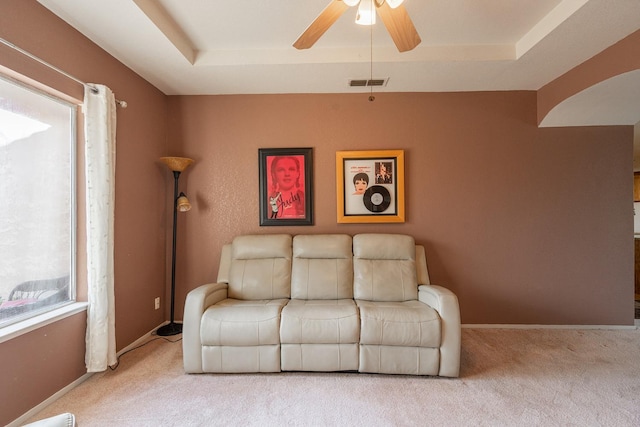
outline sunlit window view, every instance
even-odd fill
[[[72,301],[75,297],[74,282],[75,224],[74,170],[75,156],[75,106],[7,79],[0,78],[0,198],[2,205],[0,212],[0,328]]]

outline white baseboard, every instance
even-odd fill
[[[7,425],[7,427],[17,427],[21,426],[48,406],[93,376],[94,373],[87,373],[82,376],[54,394],[24,414]],[[132,349],[137,347],[147,341],[155,332],[158,328],[170,322],[164,322],[157,327],[153,329],[129,345],[117,352],[118,357],[122,354]]]
[[[593,330],[629,330],[638,329],[640,326],[640,320],[636,319],[634,325],[549,325],[527,324],[463,324],[460,326],[464,329],[520,329],[524,330],[529,329],[570,329]]]

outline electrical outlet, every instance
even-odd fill
[[[155,310],[158,310],[160,307],[160,297],[156,297],[155,300]]]

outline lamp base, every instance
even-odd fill
[[[161,327],[156,331],[157,335],[162,336],[169,336],[176,335],[182,333],[182,324],[178,323],[171,322],[171,323],[165,325]]]

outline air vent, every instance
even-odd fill
[[[388,81],[388,77],[384,79],[355,79],[349,80],[349,86],[352,87],[358,87],[381,86],[386,86]]]

